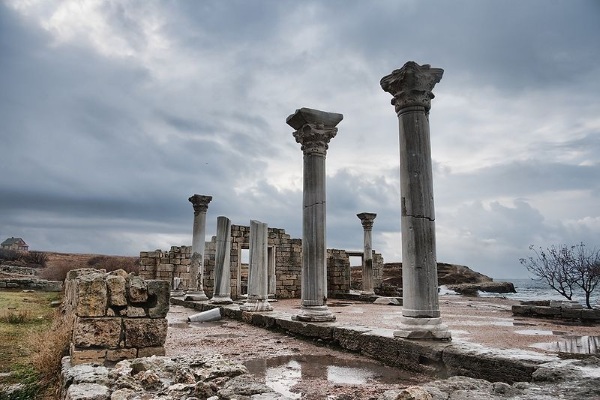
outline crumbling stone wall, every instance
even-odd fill
[[[302,240],[291,238],[284,229],[274,228],[268,228],[268,244],[275,267],[276,282],[275,291],[276,298],[299,298],[301,293]],[[187,289],[190,279],[189,271],[191,252],[191,246],[173,246],[167,253],[160,250],[140,253],[140,267],[139,274],[145,279],[157,279],[166,280],[172,283],[174,277],[179,277],[182,282],[181,286]],[[243,282],[247,279],[247,270],[240,270],[246,268],[248,264],[243,264],[240,259],[243,249],[249,249],[249,238],[250,230],[249,226],[231,225],[231,238],[230,261],[231,295],[232,299],[238,299],[245,293]],[[350,291],[350,261],[346,250],[328,249],[327,263],[328,277],[328,296],[333,297]],[[206,294],[210,299],[214,290],[214,279],[216,244],[216,238],[214,235],[210,241],[205,243],[204,272],[204,289]],[[383,273],[383,257],[378,253],[373,252],[373,263],[374,285],[377,286],[381,284]],[[240,282],[237,276],[241,276]]]
[[[286,234],[284,229],[274,228],[268,228],[268,246],[272,255],[275,267],[276,283],[276,290],[275,297],[280,298],[294,298],[300,296],[301,258],[302,248],[301,239],[292,239],[289,234]],[[249,249],[250,226],[231,225],[231,234],[230,266],[231,280],[231,295],[233,299],[240,298],[244,292],[242,286],[238,282],[238,276],[242,276],[242,279],[247,279],[246,273],[239,269],[248,265],[241,262],[242,249]],[[214,235],[210,241],[205,244],[205,290],[208,296],[212,295],[214,284],[214,275],[216,244],[216,238]]]
[[[154,279],[165,280],[173,284],[173,278],[178,277],[181,281],[181,288],[188,288],[190,280],[191,246],[172,246],[170,250],[164,252],[161,250],[149,251],[144,251],[140,252],[140,259],[139,276],[145,279]]]
[[[155,355],[164,355],[164,345],[168,326],[166,315],[169,309],[169,282],[161,280],[146,280],[121,270],[114,271],[107,273],[103,270],[86,268],[69,271],[65,284],[64,304],[65,317],[73,326],[70,354],[72,364],[90,363],[108,364],[125,359]]]

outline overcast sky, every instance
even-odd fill
[[[376,212],[372,245],[388,262],[401,261],[398,126],[390,95],[381,90],[380,79],[410,60],[446,70],[435,88],[430,117],[435,196],[438,261],[462,264],[496,278],[528,276],[518,259],[529,255],[528,245],[577,244],[600,247],[600,2],[595,0],[535,1],[350,1],[156,1],[0,0],[0,238],[21,237],[35,250],[126,255],[191,243],[193,209],[187,198],[195,193],[214,196],[207,213],[207,240],[215,233],[217,216],[223,215],[244,226],[255,218],[300,239],[302,212],[302,153],[285,121],[297,108],[308,107],[345,115],[327,153],[327,247],[362,251],[363,231],[356,213]]]

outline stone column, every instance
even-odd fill
[[[267,253],[268,235],[268,224],[253,220],[250,223],[249,267],[248,292],[247,301],[239,308],[246,311],[272,311],[273,309],[268,300],[268,257]]]
[[[208,206],[213,197],[195,194],[188,199],[192,203],[194,210],[194,217],[192,241],[192,250],[190,270],[190,285],[184,300],[201,301],[209,300],[204,291],[203,287],[204,275],[204,256],[205,246],[206,214]]]
[[[433,86],[442,79],[443,70],[425,65],[421,66],[412,61],[406,63],[403,67],[382,78],[380,82],[382,89],[393,96],[392,102],[399,120],[400,155],[401,209],[403,302],[402,321],[394,336],[415,339],[450,339],[450,333],[447,328],[441,321],[439,308],[435,232],[435,225],[429,121]]]
[[[231,221],[227,218],[223,216],[218,216],[217,221],[216,248],[215,253],[214,286],[213,296],[209,302],[216,304],[229,304],[233,303],[231,296],[231,284],[230,261],[231,239]]]
[[[374,294],[373,271],[372,241],[372,227],[377,214],[364,212],[356,215],[361,221],[364,231],[364,251],[362,267],[362,294]]]
[[[326,252],[326,153],[329,141],[337,134],[336,126],[343,118],[343,114],[331,113],[305,108],[301,108],[287,118],[286,123],[296,130],[293,134],[297,142],[301,144],[301,148],[303,152],[303,224],[302,249],[301,312],[296,316],[297,320],[318,322],[333,321],[335,317],[328,308],[326,304],[327,295]]]

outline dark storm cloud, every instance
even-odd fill
[[[600,211],[596,205],[600,122],[597,117],[600,55],[597,51],[599,4],[595,2],[493,1],[327,1],[80,2],[74,16],[67,0],[53,4],[0,3],[0,168],[0,236],[24,236],[33,248],[127,254],[191,242],[192,206],[186,199],[194,193],[213,195],[207,218],[207,235],[214,234],[216,215],[226,215],[239,225],[257,219],[301,237],[302,153],[285,122],[286,116],[303,106],[344,113],[344,119],[328,153],[327,246],[361,250],[362,230],[357,212],[377,212],[373,235],[374,248],[390,261],[399,260],[400,234],[397,124],[388,94],[381,91],[378,80],[410,59],[447,70],[438,87],[431,115],[439,260],[469,264],[491,275],[515,262],[529,243],[600,239]]]

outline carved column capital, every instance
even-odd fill
[[[357,214],[357,216],[360,220],[364,230],[372,230],[373,224],[374,224],[374,220],[378,214],[374,213],[368,213],[365,212]]]
[[[395,106],[396,113],[405,108],[410,107],[423,107],[427,114],[431,107],[431,100],[435,97],[432,91],[434,87],[441,79],[444,71],[440,68],[431,68],[429,64],[419,65],[412,61],[408,61],[402,68],[395,70],[390,74],[381,79],[380,84],[384,91],[390,93],[393,97],[391,104]]]
[[[194,215],[198,215],[201,212],[206,212],[208,208],[208,205],[212,199],[212,196],[208,196],[204,195],[195,194],[189,198],[188,200],[192,203],[194,210]]]
[[[287,124],[296,130],[293,135],[297,143],[301,143],[303,154],[319,154],[326,155],[329,141],[336,136],[337,132],[336,126],[343,118],[343,114],[325,112],[307,108],[300,108],[286,119]]]

